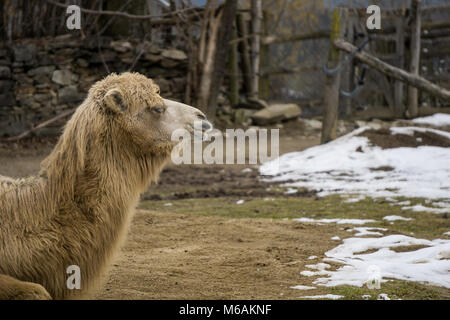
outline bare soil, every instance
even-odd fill
[[[268,219],[233,219],[138,210],[125,245],[106,277],[104,286],[99,289],[93,298],[106,299],[282,299],[298,297],[299,292],[288,287],[300,283],[302,277],[299,273],[310,255],[319,256],[336,244],[329,238],[336,233],[328,226],[312,226],[306,230],[300,223]],[[151,187],[142,197],[146,200],[157,200],[237,196],[260,197],[280,195],[279,191],[273,191],[270,184],[259,181],[256,167],[248,165],[186,165],[176,166],[170,163],[160,176],[159,184]],[[0,175],[15,177],[24,177],[38,172],[40,163],[51,151],[57,139],[32,137],[16,143],[0,143]],[[319,133],[315,132],[306,137],[294,122],[280,131],[280,154],[305,149],[319,143]],[[295,196],[312,196],[310,192],[300,193]]]
[[[421,146],[429,146],[446,147],[450,147],[450,139],[432,132],[421,132],[415,131],[413,135],[399,134],[394,134],[388,129],[381,129],[377,130],[371,129],[372,130],[367,130],[358,135],[367,137],[372,145],[382,147],[380,148],[385,149],[403,147],[409,147],[413,148]]]
[[[296,222],[267,219],[233,219],[166,213],[144,210],[138,210],[133,222],[126,244],[110,271],[106,282],[94,297],[98,299],[293,299],[305,294],[289,287],[299,284],[310,284],[311,280],[299,274],[306,264],[311,263],[308,257],[314,255],[321,256],[337,244],[329,238],[336,232],[331,225],[318,226],[301,224]]]

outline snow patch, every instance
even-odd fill
[[[302,218],[294,218],[293,221],[311,223],[326,223],[347,224],[352,224],[361,225],[363,224],[376,222],[376,220],[368,219],[322,219]]]
[[[405,221],[409,221],[413,219],[411,218],[407,218],[395,215],[389,215],[391,216],[387,216],[383,217],[383,220],[390,221],[399,221],[397,220]]]
[[[288,187],[299,187],[317,190],[319,196],[325,196],[331,194],[355,194],[373,197],[413,197],[433,199],[450,199],[450,148],[431,146],[420,146],[416,148],[409,148],[405,147],[384,149],[370,145],[368,138],[358,135],[369,128],[363,127],[326,144],[312,147],[301,152],[294,152],[285,154],[273,161],[267,162],[260,166],[260,173],[268,177],[271,182],[279,182]],[[422,132],[432,132],[450,139],[450,133],[438,130],[414,127],[403,127],[401,128],[391,128],[392,133],[411,134],[417,131]],[[377,168],[393,168],[389,171],[373,170]]]
[[[403,210],[410,210],[416,212],[426,212],[438,214],[445,213],[450,213],[450,208],[437,208],[427,207],[420,204],[413,206],[407,206],[400,208]]]
[[[349,232],[358,232],[353,236],[360,236],[373,235],[382,236],[383,234],[379,232],[377,232],[380,231],[385,231],[389,230],[385,228],[365,227],[355,227],[357,228],[353,228],[346,230]],[[374,230],[379,230],[377,231],[376,231],[372,231]]]
[[[290,287],[291,289],[302,290],[310,290],[315,289],[317,288],[312,286],[296,285],[298,286],[294,286]]]
[[[450,114],[437,113],[433,115],[425,117],[417,118],[411,121],[414,123],[419,124],[425,124],[429,125],[438,126],[437,127],[450,125]]]
[[[340,295],[328,294],[324,295],[320,295],[310,296],[302,296],[298,298],[313,299],[330,299],[335,300],[343,298],[345,296]]]
[[[448,275],[450,270],[450,240],[437,239],[432,241],[424,239],[418,239],[402,235],[390,235],[380,238],[350,238],[344,239],[342,244],[327,252],[323,261],[344,264],[341,268],[334,271],[322,269],[315,271],[304,271],[300,274],[307,276],[324,276],[313,281],[314,285],[327,286],[350,285],[361,287],[372,279],[369,270],[374,269],[379,270],[379,282],[387,282],[386,278],[420,282],[450,288],[450,279]],[[396,252],[390,248],[423,245],[427,247],[405,252]]]

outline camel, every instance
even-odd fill
[[[171,141],[171,134],[178,129],[193,130],[194,122],[201,121],[203,130],[209,131],[212,127],[202,112],[191,106],[161,98],[159,88],[152,80],[138,73],[109,74],[91,87],[86,98],[67,123],[54,149],[42,163],[38,174],[29,178],[15,179],[0,176],[0,299],[84,299],[98,285],[111,261],[123,242],[140,195],[157,177],[167,161],[176,142]],[[73,265],[78,266],[80,271],[80,288],[69,288],[67,268]]]

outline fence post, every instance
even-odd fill
[[[326,84],[324,92],[324,104],[323,119],[321,139],[321,143],[326,143],[336,138],[336,128],[338,113],[341,70],[337,69],[337,72],[333,72],[332,74],[327,74],[326,79]],[[342,56],[341,52],[334,45],[334,41],[337,39],[342,39],[344,35],[348,14],[348,9],[342,8],[335,8],[333,11],[331,35],[330,36],[330,46],[328,56],[327,68],[332,69],[340,68],[341,64]]]
[[[238,42],[234,42],[230,44],[229,59],[228,61],[229,65],[228,71],[229,69],[230,93],[230,102],[233,107],[239,104],[239,79],[238,56]],[[237,37],[237,33],[236,29],[237,27],[235,21],[232,31],[232,35],[231,37],[234,41]]]
[[[405,66],[405,61],[404,57],[405,51],[405,35],[404,37],[405,29],[405,22],[403,14],[402,16],[395,19],[396,39],[396,50],[397,62],[396,66],[402,70]],[[403,82],[399,80],[396,80],[394,86],[394,114],[399,117],[404,117],[404,86],[405,86]]]
[[[244,38],[239,42],[238,47],[240,52],[242,73],[243,77],[243,81],[246,92],[246,96],[251,96],[251,66],[249,52],[250,54],[250,49],[248,43],[248,30],[247,21],[244,17],[244,13],[238,13],[236,20],[236,24],[238,33],[238,37]]]
[[[343,81],[342,86],[346,91],[351,92],[354,88],[354,84],[353,86],[355,74],[354,61],[350,61],[344,68],[344,73],[342,81]],[[354,30],[355,18],[353,12],[349,12],[349,15],[346,28],[346,40],[350,42],[350,43],[354,43]],[[353,98],[343,98],[344,109],[345,115],[347,118],[351,116],[353,111]]]
[[[411,45],[410,49],[411,53],[410,66],[410,71],[412,74],[419,75],[420,54],[421,46],[421,0],[413,0],[411,10]],[[418,91],[416,88],[409,86],[408,91],[408,117],[417,117],[418,113]]]

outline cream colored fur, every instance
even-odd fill
[[[197,109],[187,106],[183,109],[167,111],[161,116],[152,107],[164,107],[164,101],[159,95],[159,89],[151,80],[137,73],[127,73],[119,75],[112,74],[92,87],[87,98],[80,106],[65,127],[64,131],[53,151],[43,162],[38,175],[20,180],[0,177],[0,298],[48,298],[46,291],[55,299],[84,298],[97,283],[124,239],[139,196],[158,175],[170,154],[173,144],[170,140],[170,134],[173,129],[193,122],[200,113]],[[81,290],[68,290],[66,283],[68,276],[66,270],[69,265],[78,265],[81,270]],[[172,130],[165,130],[167,123],[175,123]],[[171,119],[176,111],[177,118]]]

